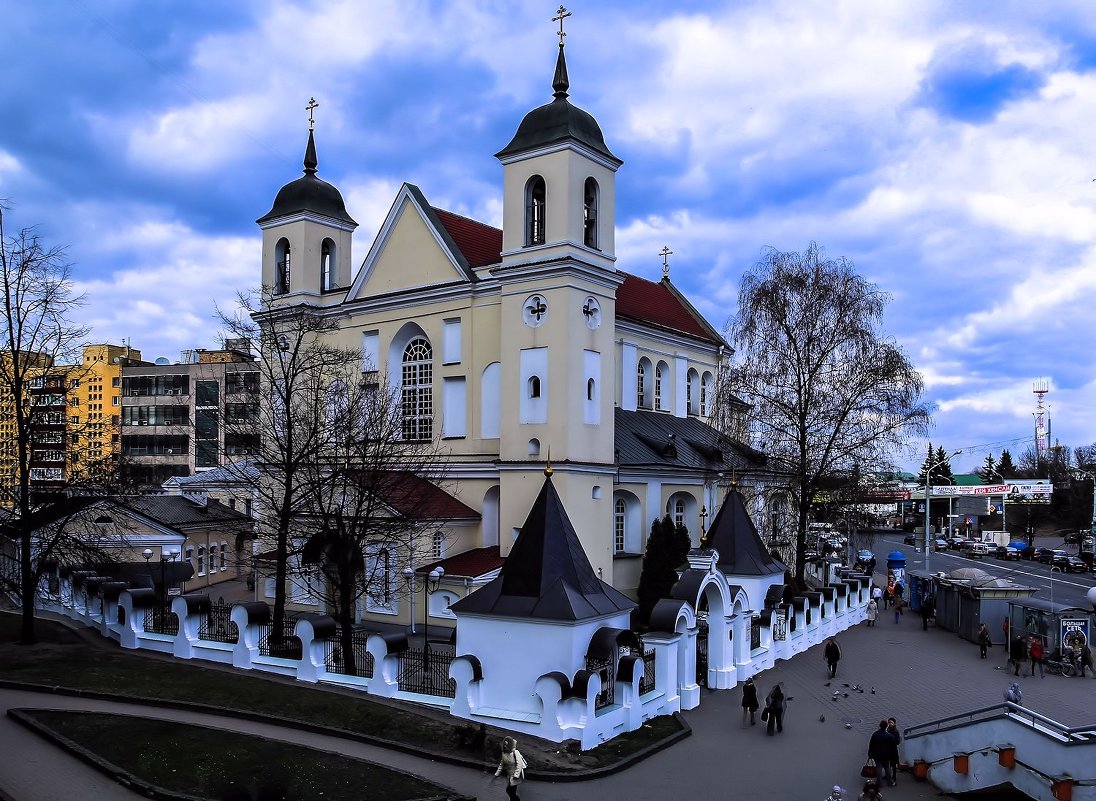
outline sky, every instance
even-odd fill
[[[1071,447],[1096,442],[1096,142],[1096,3],[791,0],[683,2],[572,0],[565,27],[572,102],[596,116],[610,149],[625,162],[617,176],[617,265],[626,272],[658,280],[663,245],[671,248],[671,278],[719,330],[734,314],[740,277],[770,248],[801,252],[814,240],[891,296],[882,331],[899,342],[922,375],[934,414],[933,445],[964,452],[951,460],[954,471],[972,470],[1005,447],[1016,457],[1033,444],[1034,381],[1045,378],[1053,439]],[[359,265],[402,182],[417,184],[432,204],[501,227],[501,166],[492,156],[508,142],[526,111],[549,101],[557,47],[556,2],[257,1],[175,3],[165,0],[0,0],[5,21],[0,90],[0,192],[8,231],[33,225],[48,244],[63,245],[86,304],[75,313],[99,342],[128,340],[148,359],[220,343],[214,306],[231,309],[236,293],[259,286],[261,236],[254,221],[268,211],[279,187],[299,176],[308,126],[305,104],[315,96],[319,176],[339,187],[356,222],[353,260]],[[896,463],[915,470],[923,459],[925,442],[913,441]]]

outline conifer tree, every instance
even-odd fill
[[[687,529],[683,526],[675,526],[673,520],[668,516],[653,521],[644,556],[637,594],[639,602],[640,620],[645,624],[649,621],[650,615],[658,600],[669,597],[672,589],[678,578],[678,570],[685,561],[691,545]]]
[[[997,464],[992,454],[987,454],[982,466],[976,473],[984,484],[993,484],[997,479]]]

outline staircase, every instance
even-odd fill
[[[1038,801],[1096,801],[1096,724],[1071,729],[1024,707],[1007,702],[907,728],[904,733],[906,757],[912,765],[915,777],[930,780],[942,793],[957,794],[1008,784]]]

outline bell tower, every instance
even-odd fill
[[[263,290],[274,298],[323,304],[340,301],[351,284],[351,256],[352,234],[358,224],[347,214],[343,199],[337,188],[317,177],[318,160],[315,142],[313,110],[319,106],[313,97],[306,108],[309,113],[309,130],[303,165],[303,175],[280,189],[270,211],[256,221],[263,232],[262,265]]]

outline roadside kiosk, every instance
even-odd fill
[[[1045,651],[1048,655],[1076,642],[1081,645],[1089,643],[1093,630],[1093,610],[1080,607],[1061,604],[1043,599],[1031,597],[1010,601],[1008,618],[1012,638],[1037,636],[1043,639]]]
[[[1010,604],[1027,602],[1035,592],[1036,588],[1014,584],[1006,578],[996,578],[980,568],[959,568],[948,573],[934,575],[935,599],[935,621],[937,626],[956,633],[962,638],[976,643],[979,624],[986,623],[995,644],[1001,643],[1003,637],[1001,621],[1010,614]]]

